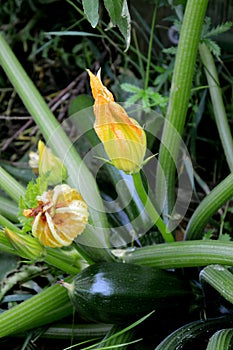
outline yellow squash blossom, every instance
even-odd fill
[[[50,190],[37,197],[38,205],[36,208],[28,209],[23,210],[26,217],[35,217],[32,226],[32,232],[33,236],[37,237],[42,245],[48,247],[61,247],[70,245],[75,238],[82,233],[85,228],[88,221],[88,210],[87,205],[79,193],[74,189],[65,184],[58,185],[52,190]]]
[[[94,109],[95,119],[94,128],[99,138],[103,144],[106,152],[111,161],[112,164],[119,169],[131,174],[137,172],[141,169],[146,150],[146,136],[143,129],[136,120],[129,118],[124,108],[115,102],[112,94],[102,83],[99,70],[96,76],[91,72],[87,70],[90,77],[90,83],[93,96],[95,100],[94,105]]]

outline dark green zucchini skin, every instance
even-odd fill
[[[74,278],[71,288],[69,288],[69,295],[71,301],[80,315],[87,320],[96,322],[113,323],[123,323],[127,322],[152,311],[160,311],[168,307],[169,303],[175,304],[178,299],[181,306],[183,298],[191,295],[189,284],[177,277],[174,273],[142,266],[132,264],[120,263],[97,263],[86,268]]]

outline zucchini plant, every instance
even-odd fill
[[[139,335],[149,329],[148,338],[154,349],[184,349],[196,344],[196,348],[211,349],[217,346],[219,350],[230,348],[232,341],[232,271],[233,244],[227,235],[220,235],[223,239],[212,239],[204,232],[214,214],[233,198],[232,150],[232,140],[215,63],[207,42],[202,36],[203,24],[208,0],[188,0],[185,7],[176,54],[169,98],[160,139],[158,161],[159,165],[152,169],[157,174],[154,193],[142,170],[155,158],[150,149],[147,157],[150,134],[140,124],[141,120],[136,121],[124,107],[115,101],[112,93],[101,80],[99,71],[96,77],[89,69],[91,90],[95,101],[93,106],[81,110],[82,120],[76,122],[79,130],[86,129],[85,139],[92,147],[97,149],[94,159],[100,160],[104,170],[101,180],[93,175],[87,157],[82,157],[57,120],[8,44],[4,34],[0,33],[0,63],[8,78],[38,127],[42,137],[49,147],[40,145],[37,163],[39,176],[26,186],[11,175],[4,167],[0,167],[0,186],[4,194],[0,199],[1,206],[5,206],[0,212],[0,250],[5,253],[19,256],[23,262],[46,265],[57,278],[59,283],[53,282],[39,293],[1,313],[0,318],[0,338],[15,336],[58,321],[75,323],[74,310],[87,338],[92,344],[84,348],[126,349],[136,341],[146,348],[148,339],[141,339]],[[192,84],[198,52],[205,72],[217,127],[230,171],[195,208],[184,230],[181,241],[177,241],[174,226],[177,215],[176,208],[177,164],[192,91]],[[104,1],[104,5],[113,23],[117,25],[126,43],[126,48],[130,50],[130,17],[127,1]],[[84,0],[82,4],[85,15],[93,27],[97,26],[99,15],[98,9],[99,1]],[[152,28],[146,65],[144,88],[148,91],[149,76],[152,65],[152,48],[154,28]],[[220,299],[214,314],[209,317],[209,287]],[[93,321],[100,329],[103,322],[105,337],[96,343]],[[101,181],[116,186],[123,183],[123,190],[115,190],[113,195],[102,185]],[[116,192],[124,208],[114,212],[111,206]],[[192,166],[186,166],[190,173],[189,181],[193,184]],[[157,125],[152,117],[151,125],[157,136]],[[156,1],[153,19],[153,27],[159,2]],[[75,4],[69,1],[76,11],[83,13]],[[151,236],[152,242],[144,243]],[[143,69],[144,60],[139,62]],[[139,213],[140,220],[134,220]],[[128,197],[133,192],[129,202]]]

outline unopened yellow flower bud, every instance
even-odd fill
[[[64,180],[65,180],[67,176],[67,172],[66,168],[60,159],[53,154],[51,150],[47,147],[45,145],[42,141],[39,141],[38,146],[39,159],[38,161],[39,175],[42,176],[46,175],[48,183],[48,185],[55,185],[62,182]]]
[[[112,94],[102,83],[100,76],[100,69],[96,76],[88,70],[87,70],[90,77],[90,83],[94,100],[95,98],[94,109],[95,118],[94,128],[99,138],[103,144],[106,152],[111,161],[112,164],[119,169],[131,174],[137,172],[141,169],[146,150],[146,136],[143,129],[136,120],[129,118],[124,108],[115,102]]]
[[[89,216],[87,205],[80,194],[74,189],[65,184],[58,185],[52,190],[50,190],[37,197],[38,203],[37,208],[27,209],[23,212],[26,217],[35,217],[32,226],[32,232],[33,236],[37,237],[43,246],[52,247],[61,247],[70,245],[77,236],[82,233],[85,228],[88,221],[88,214]]]
[[[26,258],[33,261],[39,259],[43,254],[43,248],[39,242],[34,238],[27,234],[24,234],[16,233],[11,230],[7,228],[5,228],[4,233],[7,238],[13,247],[16,251],[18,255],[24,258]]]

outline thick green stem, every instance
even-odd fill
[[[186,6],[177,52],[175,63],[166,118],[174,128],[176,128],[179,134],[182,135],[186,117],[191,90],[194,71],[200,35],[207,6],[208,0],[188,0]],[[158,198],[162,197],[165,190],[162,179],[164,174],[166,180],[167,192],[166,201],[164,211],[164,217],[167,218],[171,215],[172,209],[174,205],[175,189],[175,166],[179,151],[180,145],[173,137],[172,129],[165,122],[159,153],[159,160],[161,167],[158,167],[157,176],[156,191]],[[173,156],[170,155],[168,149],[173,149]]]
[[[212,265],[204,268],[201,272],[199,277],[205,291],[205,283],[209,284],[216,290],[227,300],[232,304],[233,302],[233,274],[226,268],[220,265]]]
[[[1,197],[0,195],[0,214],[14,222],[18,222],[18,217],[17,219],[18,212],[18,208],[16,204],[10,200],[4,197]]]
[[[208,194],[201,202],[194,212],[190,220],[186,229],[185,240],[193,240],[201,238],[203,236],[205,227],[212,215],[217,212],[217,210],[229,200],[233,195],[233,173],[231,173]]]
[[[19,228],[6,218],[2,215],[0,213],[0,227],[1,225],[4,229],[5,227],[7,228],[14,231],[15,232],[21,233],[20,232],[22,231]]]
[[[109,246],[108,238],[107,219],[101,198],[99,194],[96,182],[94,178],[76,151],[71,142],[50,110],[34,84],[26,73],[2,35],[0,33],[0,63],[7,75],[29,112],[33,117],[40,129],[45,139],[56,154],[63,161],[67,168],[69,176],[67,182],[72,186],[78,189],[88,204],[90,215],[90,221],[94,228],[90,234],[92,235],[93,246],[100,248],[105,248]],[[105,259],[109,260],[111,258],[107,249],[97,249],[94,253],[97,259]],[[83,247],[85,251],[85,241]],[[91,249],[88,245],[89,252]]]
[[[227,329],[222,329],[217,331],[213,334],[209,340],[208,345],[206,349],[207,350],[219,349],[226,350],[231,350],[233,345],[233,329],[231,328]]]
[[[40,293],[10,309],[0,314],[0,338],[7,336],[12,334],[19,333],[48,324],[61,319],[71,314],[72,314],[73,308],[71,304],[66,290],[57,284],[44,290]],[[71,279],[67,280],[70,281]]]
[[[213,57],[208,47],[204,43],[200,43],[199,48],[200,56],[204,66],[206,77],[208,82],[211,99],[216,123],[222,144],[225,154],[227,162],[232,173],[233,171],[233,140],[227,118],[223,100],[222,93],[218,77],[217,69],[216,68]]]
[[[12,254],[16,255],[17,254],[15,250],[10,243],[4,234],[2,230],[0,230],[0,251],[3,252]]]
[[[166,244],[161,244],[139,248],[133,250],[123,251],[121,257],[124,262],[138,264],[147,266],[167,269],[168,268],[176,268],[204,266],[212,264],[219,264],[233,266],[233,242],[226,242],[207,240],[198,240],[196,241],[185,241]]]
[[[23,196],[25,192],[25,188],[16,180],[7,172],[1,167],[0,168],[0,186],[4,192],[8,194],[17,204],[21,196]]]
[[[141,177],[140,172],[137,173],[132,175],[133,177],[134,182],[138,195],[144,206],[146,211],[150,218],[153,224],[157,226],[165,241],[166,242],[174,242],[174,238],[167,228],[164,222],[155,208],[152,203],[148,195],[145,190]]]

